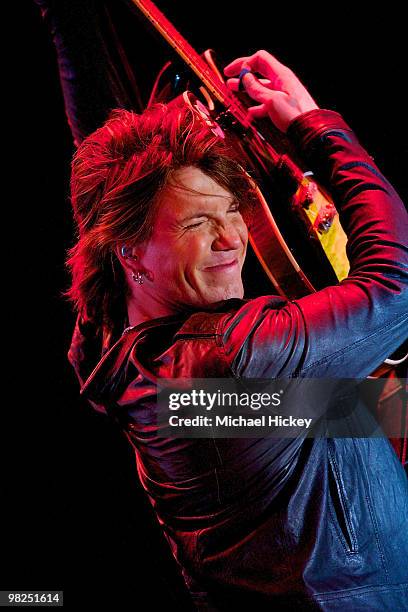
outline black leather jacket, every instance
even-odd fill
[[[136,451],[138,473],[190,589],[205,609],[226,610],[251,606],[262,609],[371,610],[408,610],[408,488],[403,470],[386,439],[163,439],[156,433],[154,413],[157,378],[198,377],[272,378],[277,377],[366,377],[406,339],[408,326],[408,298],[407,215],[396,193],[337,113],[323,110],[307,112],[290,125],[288,134],[306,161],[333,194],[348,240],[348,255],[352,267],[348,278],[315,294],[291,302],[270,294],[253,300],[228,300],[215,312],[201,312],[152,320],[127,330],[91,373],[92,327],[78,319],[69,356],[82,384],[82,392],[98,410],[104,410],[121,423]]]

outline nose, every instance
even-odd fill
[[[217,235],[212,244],[212,250],[234,250],[239,249],[242,243],[241,237],[239,232],[237,228],[234,224],[230,223],[223,224],[219,224],[217,228]]]

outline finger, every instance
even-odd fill
[[[231,90],[235,91],[239,91],[239,86],[240,80],[237,78],[231,78],[226,81],[226,83]],[[271,81],[268,79],[259,79],[259,81],[263,86],[267,87],[271,85]]]
[[[287,70],[287,67],[283,64],[275,57],[270,53],[264,50],[259,50],[248,59],[248,63],[254,71],[258,72],[269,78],[271,71],[273,75],[279,75],[283,70]]]
[[[227,77],[234,76],[240,73],[242,69],[247,62],[249,58],[250,57],[241,57],[236,59],[229,64],[224,68],[224,73]]]
[[[241,60],[245,60],[242,64],[242,68],[250,68],[252,72],[256,72],[267,78],[271,81],[272,88],[279,90],[282,90],[284,84],[287,80],[290,73],[290,69],[280,62],[270,53],[264,50],[260,50],[248,58],[238,58]]]
[[[247,73],[241,80],[247,93],[251,97],[256,101],[262,103],[268,102],[274,91],[262,85],[258,79],[251,73]]]
[[[253,106],[248,108],[247,110],[250,117],[255,119],[258,118],[262,118],[267,116],[268,114],[267,104],[261,104],[261,105]]]

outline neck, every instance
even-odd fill
[[[129,326],[135,326],[147,321],[158,318],[178,314],[182,314],[182,310],[171,309],[168,307],[158,303],[151,303],[147,299],[143,305],[136,303],[133,299],[129,299],[127,306]]]
[[[187,305],[183,307],[179,306],[171,306],[149,299],[149,295],[144,297],[147,298],[143,300],[143,305],[136,302],[133,296],[128,299],[127,307],[129,326],[135,326],[147,321],[161,317],[188,314],[198,310],[214,311],[223,304],[225,300],[198,306]]]

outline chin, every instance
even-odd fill
[[[222,302],[226,300],[234,298],[243,299],[244,295],[244,289],[241,282],[239,285],[231,287],[231,286],[226,288],[222,288],[209,300],[209,304],[217,303]]]

